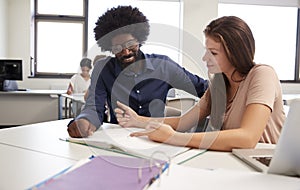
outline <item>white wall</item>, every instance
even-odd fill
[[[6,43],[7,45],[6,36],[7,35],[6,28],[7,21],[6,10],[6,0],[0,0],[0,43],[0,57],[6,57]]]
[[[300,7],[300,1],[298,0],[219,0],[220,2],[225,3],[230,3],[245,4],[260,5],[277,6],[287,6]]]
[[[218,13],[218,0],[200,0],[202,1],[194,0],[185,0],[184,3],[184,11],[183,9],[184,14],[183,27],[184,31],[183,40],[183,54],[182,65],[187,69],[201,76],[207,76],[206,66],[201,61],[202,57],[202,53],[204,53],[204,46],[203,40],[204,38],[203,31],[207,24],[213,19],[217,17]]]
[[[49,89],[53,86],[57,86],[57,88],[66,87],[67,89],[68,79],[44,79],[28,78],[30,71],[30,36],[31,15],[30,4],[31,0],[0,0],[0,41],[5,43],[0,43],[0,57],[4,56],[22,58],[24,62],[24,81],[18,83],[21,88],[40,89]],[[186,32],[203,41],[203,29],[209,22],[211,20],[217,16],[217,10],[218,0],[183,0],[184,4],[184,16],[183,27]],[[284,93],[300,93],[300,84],[283,84]],[[183,65],[191,71],[198,73],[198,69],[192,64],[190,64],[189,58],[183,57]],[[183,37],[183,50],[189,48]],[[7,31],[5,29],[7,25]]]

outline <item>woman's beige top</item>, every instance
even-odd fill
[[[222,130],[239,128],[243,114],[247,106],[254,103],[263,104],[269,107],[272,112],[269,120],[261,138],[260,137],[260,142],[269,143],[277,143],[280,133],[282,127],[285,119],[285,115],[283,106],[282,93],[281,85],[277,75],[272,67],[267,65],[257,64],[250,71],[245,79],[240,83],[239,88],[232,102],[227,105],[224,121],[223,125]],[[207,93],[200,99],[204,100],[208,100],[210,98],[204,98],[209,94]]]

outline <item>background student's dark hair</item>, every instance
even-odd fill
[[[83,58],[80,63],[80,67],[88,67],[90,70],[92,67],[92,63],[91,59],[87,58]]]
[[[130,6],[119,6],[109,10],[101,16],[99,18],[96,23],[96,27],[94,28],[95,38],[99,47],[100,47],[105,51],[110,51],[112,46],[111,39],[115,36],[121,34],[130,34],[137,39],[140,44],[143,44],[147,39],[150,30],[150,26],[146,17],[142,12],[140,12],[138,8],[134,8]]]

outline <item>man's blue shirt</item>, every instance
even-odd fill
[[[117,123],[114,111],[116,107],[116,101],[119,101],[131,107],[139,115],[151,117],[163,117],[164,115],[165,103],[169,89],[174,88],[180,89],[199,97],[203,95],[208,86],[208,82],[200,77],[189,72],[175,62],[171,60],[168,56],[155,54],[142,54],[143,59],[123,68],[118,60],[113,57],[109,57],[96,63],[91,78],[91,84],[88,91],[89,91],[85,106],[81,113],[76,119],[83,118],[88,120],[93,124],[98,127],[102,124],[104,116],[106,101],[110,111],[111,123]]]

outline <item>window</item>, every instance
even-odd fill
[[[279,77],[282,82],[300,82],[299,73],[299,62],[300,46],[299,42],[300,34],[299,8],[286,6],[281,6],[237,4],[233,4],[219,3],[218,10],[218,16],[233,15],[240,17],[247,22],[252,30],[256,43],[255,62],[258,63],[269,64],[275,69]]]
[[[92,59],[96,55],[100,53],[100,49],[97,47],[93,30],[98,17],[111,8],[120,5],[130,5],[138,7],[146,15],[149,20],[150,24],[157,23],[172,27],[172,35],[165,34],[172,37],[172,44],[162,44],[152,42],[150,37],[153,31],[151,31],[147,43],[141,47],[145,53],[159,53],[163,52],[168,55],[175,61],[180,62],[181,57],[179,51],[181,42],[180,31],[182,23],[181,18],[182,3],[178,0],[164,1],[113,0],[115,1],[99,0],[35,0],[35,7],[34,18],[35,22],[34,53],[32,67],[33,77],[57,77],[55,78],[69,77],[73,74],[79,71],[79,64],[82,56],[86,56]],[[159,37],[163,40],[163,34]],[[165,13],[168,9],[168,14]]]
[[[34,32],[35,36],[34,41],[34,54],[31,67],[33,76],[36,77],[69,77],[78,70],[80,61],[87,48],[86,30],[87,32],[87,0],[35,0],[34,19]]]

